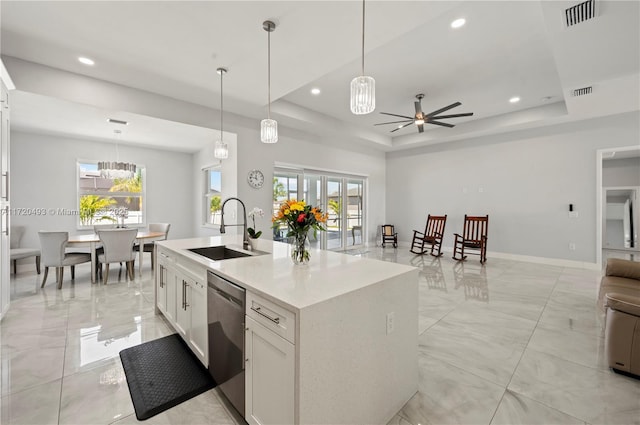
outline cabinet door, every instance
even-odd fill
[[[10,254],[9,229],[8,231],[9,223],[9,208],[7,205],[0,213],[2,214],[0,217],[0,294],[0,318],[2,318],[9,308],[10,296]]]
[[[188,297],[189,305],[189,309],[191,313],[191,324],[189,332],[189,343],[196,355],[206,367],[208,364],[208,336],[207,313],[207,298],[206,284],[198,281],[191,281],[189,285],[189,292]]]
[[[189,278],[181,273],[177,272],[176,275],[177,289],[176,294],[177,298],[176,307],[176,314],[175,327],[179,334],[188,342],[188,337],[187,335],[191,324],[190,322],[191,316],[189,308],[189,302],[188,298],[189,292]]]
[[[246,405],[245,420],[250,424],[292,424],[294,420],[294,382],[295,350],[294,345],[263,326],[246,315],[246,368],[245,372],[246,398]]]
[[[158,264],[156,278],[156,305],[159,310],[166,316],[167,281],[167,271],[165,265],[161,264]]]
[[[179,307],[178,302],[178,295],[181,295],[178,290],[176,279],[176,273],[174,269],[169,266],[165,267],[166,289],[166,309],[164,313],[165,316],[172,324],[176,322],[176,318],[177,310]]]

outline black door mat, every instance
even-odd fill
[[[168,336],[141,344],[121,351],[120,355],[137,419],[145,420],[200,394],[214,387],[215,383],[208,371],[191,351],[186,344],[178,334],[173,334]]]

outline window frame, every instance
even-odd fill
[[[215,217],[213,222],[209,221],[211,197],[214,196],[214,192],[210,186],[210,174],[213,170],[219,172],[220,176],[220,191],[216,193],[222,201],[223,197],[222,182],[223,176],[222,161],[202,168],[202,178],[203,183],[201,217],[202,226],[206,228],[219,229],[220,225],[215,223]]]
[[[88,225],[83,225],[81,221],[80,210],[80,205],[81,197],[85,195],[95,195],[104,196],[104,192],[95,191],[93,194],[89,191],[82,191],[80,186],[81,170],[81,164],[98,164],[101,160],[77,158],[76,161],[76,206],[73,212],[77,216],[76,223],[77,230],[93,230],[96,225],[112,224],[117,225],[117,221],[105,223],[103,222],[94,222]],[[142,181],[142,192],[112,192],[117,195],[111,197],[142,197],[141,215],[140,213],[141,223],[125,223],[128,227],[143,228],[147,226],[147,181],[146,164],[135,163],[136,167],[140,172]]]

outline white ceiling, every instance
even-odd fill
[[[255,117],[256,122],[266,115],[267,87],[267,34],[262,28],[262,21],[272,18],[279,27],[271,34],[273,112],[284,128],[311,125],[295,117],[303,115],[345,123],[347,131],[369,132],[372,147],[387,149],[424,143],[483,127],[496,126],[496,118],[559,102],[570,105],[569,90],[587,85],[596,85],[619,77],[640,75],[640,1],[598,1],[599,17],[572,28],[563,28],[562,11],[577,2],[535,1],[368,1],[366,20],[366,73],[376,78],[376,113],[358,117],[349,112],[349,82],[360,73],[361,1],[177,1],[45,2],[1,1],[1,54],[215,108],[219,107],[219,79],[214,70],[221,65],[230,68],[225,80],[225,110]],[[105,139],[104,111],[70,104],[17,92],[12,120],[15,127]],[[212,138],[211,131],[189,126],[171,130],[168,122],[157,124],[150,118],[127,130],[130,141],[192,151]],[[474,112],[474,117],[446,120],[457,125],[454,130],[425,125],[425,135],[417,135],[414,126],[389,134],[394,126],[372,126],[389,120],[378,111],[412,115],[415,94],[424,92],[423,109],[426,113],[458,101],[463,104],[449,113]],[[79,55],[91,57],[97,64],[90,68],[76,62]],[[449,23],[462,16],[468,23],[454,31]],[[554,114],[572,114],[572,107],[553,108]],[[184,146],[174,146],[176,137],[193,140]],[[323,92],[315,97],[308,92],[314,86]],[[515,105],[507,101],[514,95],[523,99]],[[82,124],[78,124],[77,114],[85,114]]]

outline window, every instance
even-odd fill
[[[326,232],[320,232],[317,239],[310,235],[309,239],[312,246],[318,246],[324,249],[348,249],[354,246],[360,246],[365,244],[365,204],[364,199],[366,178],[359,176],[352,176],[313,170],[276,168],[274,172],[273,189],[273,214],[277,212],[282,201],[289,199],[304,200],[320,208],[329,215],[326,225]],[[282,225],[281,229],[275,229],[273,240],[285,240],[286,227]]]
[[[132,177],[110,177],[103,171],[98,170],[98,161],[79,161],[77,164],[78,176],[78,228],[89,228],[95,225],[113,224],[141,226],[145,225],[145,198],[146,194],[145,181],[145,166],[136,164],[136,170]]]
[[[205,190],[204,197],[204,216],[203,223],[210,225],[221,225],[222,177],[221,164],[203,169],[205,182],[204,186]]]

